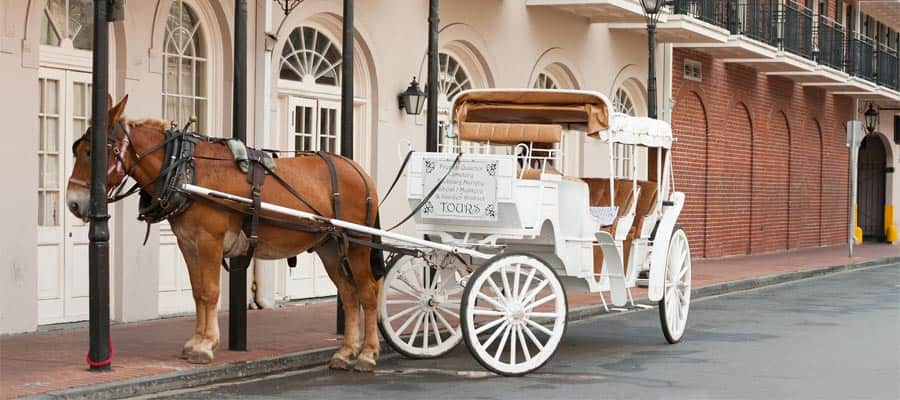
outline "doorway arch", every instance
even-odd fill
[[[886,180],[887,152],[884,144],[879,135],[867,135],[864,139],[859,150],[857,187],[858,191],[858,226],[862,229],[864,241],[874,241],[881,242],[885,240],[885,220]]]

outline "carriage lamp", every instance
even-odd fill
[[[641,4],[646,15],[648,16],[652,15],[656,15],[660,13],[662,6],[666,5],[667,1],[663,0],[641,0]]]
[[[879,114],[872,103],[869,103],[868,108],[864,113],[865,119],[865,126],[868,134],[874,134],[875,130],[877,129],[878,117]]]
[[[305,0],[274,0],[282,10],[285,16],[288,16],[298,5]]]
[[[421,90],[415,76],[409,86],[405,91],[398,95],[399,105],[400,109],[404,109],[408,115],[420,115],[423,109],[426,99],[426,94]]]

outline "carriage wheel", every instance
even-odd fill
[[[439,357],[453,349],[462,339],[459,324],[460,297],[463,291],[462,280],[468,273],[464,267],[456,264],[438,270],[424,259],[405,255],[392,262],[384,279],[384,294],[379,305],[379,326],[382,336],[393,349],[409,358],[422,359]]]
[[[691,294],[691,261],[690,250],[686,234],[681,227],[676,227],[671,237],[668,253],[665,277],[665,288],[663,297],[659,302],[660,321],[665,338],[669,343],[674,344],[680,341],[685,330],[689,310]]]
[[[523,375],[538,369],[551,358],[564,334],[567,315],[567,304],[565,292],[555,272],[543,261],[533,256],[524,254],[502,254],[493,258],[475,272],[466,286],[462,301],[462,330],[469,350],[482,366],[498,374],[509,376]]]

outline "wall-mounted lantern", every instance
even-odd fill
[[[426,99],[426,94],[421,90],[415,76],[409,86],[405,91],[398,95],[399,105],[400,109],[404,109],[408,115],[420,115],[423,109]]]
[[[864,112],[865,122],[865,126],[868,134],[874,134],[877,128],[879,112],[875,108],[873,104],[869,102],[868,109]]]

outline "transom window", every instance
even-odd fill
[[[202,132],[205,127],[208,103],[207,84],[206,80],[208,64],[202,26],[196,15],[183,0],[175,0],[171,6],[167,21],[164,41],[163,64],[164,68],[162,98],[163,102],[163,119],[184,123],[193,115],[198,116],[197,131]]]
[[[42,16],[41,35],[41,44],[46,45],[65,48],[72,48],[82,50],[92,50],[93,30],[93,2],[78,0],[48,0]]]
[[[342,54],[333,41],[321,32],[311,27],[298,27],[291,32],[282,50],[280,78],[291,81],[337,87],[341,85],[341,67]]]
[[[441,144],[445,144],[445,140],[450,138],[452,134],[450,130],[451,122],[451,102],[453,98],[461,92],[472,88],[472,84],[467,72],[459,61],[451,55],[441,52],[439,56],[438,89],[438,104],[439,138]]]
[[[545,73],[539,73],[538,77],[533,86],[534,88],[539,89],[558,89],[559,87],[555,80],[549,75]]]
[[[633,163],[632,154],[635,149],[635,145],[630,145],[617,143],[614,145],[615,173],[615,177],[628,178],[633,178],[632,163]],[[614,111],[632,116],[636,115],[634,104],[631,98],[623,88],[618,88],[613,99],[613,105]]]

